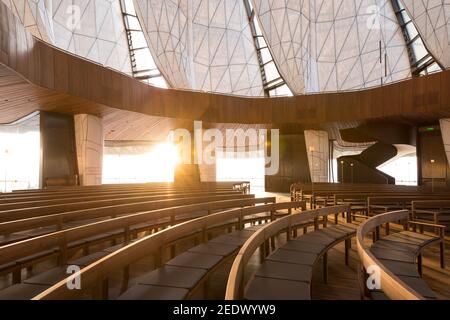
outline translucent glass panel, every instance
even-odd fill
[[[164,182],[174,182],[174,176],[175,166],[178,160],[178,156],[176,148],[172,145],[166,144],[161,144],[143,151],[132,147],[104,147],[102,184],[129,183]]]
[[[400,24],[402,27],[406,42],[410,52],[410,58],[413,76],[423,75],[431,72],[440,71],[440,67],[428,50],[422,39],[420,34],[417,29],[407,11],[400,0],[392,0],[393,6]]]
[[[129,47],[131,58],[131,65],[133,76],[142,81],[163,88],[167,88],[168,86],[155,63],[149,48],[134,6],[133,0],[120,0],[121,4],[122,12],[125,25],[125,30],[129,38]]]
[[[439,62],[446,68],[450,67],[450,0],[432,0],[402,0],[404,6],[408,12],[421,35],[428,49]]]
[[[295,94],[314,92],[351,90],[365,88],[403,79],[410,76],[410,66],[406,46],[390,1],[382,0],[345,1],[341,0],[312,0],[296,1],[274,0],[253,0],[254,5],[267,41],[284,79]]]
[[[243,0],[152,0],[136,0],[136,9],[147,35],[148,43],[156,63],[166,79],[172,87],[222,93],[228,93],[240,95],[259,96],[263,95],[263,86],[254,43],[245,10]]]
[[[39,188],[40,178],[40,147],[39,116],[37,115],[16,125],[8,125],[0,126],[0,192],[9,192],[13,190],[24,189],[34,189]]]
[[[19,18],[27,29],[35,36],[62,49],[122,72],[131,74],[131,65],[129,52],[119,0],[27,0],[23,1],[1,0],[6,3]]]
[[[267,96],[291,96],[292,93],[281,76],[275,63],[269,48],[265,40],[258,20],[255,13],[251,0],[243,0],[244,4],[250,24],[250,28],[253,36],[258,58],[265,92]]]

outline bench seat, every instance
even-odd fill
[[[106,248],[94,253],[75,259],[70,260],[66,265],[66,267],[57,267],[23,280],[23,283],[13,285],[1,291],[0,292],[0,297],[4,291],[7,292],[13,292],[16,299],[23,300],[28,300],[38,294],[36,294],[30,297],[30,292],[34,293],[36,291],[29,290],[30,286],[26,286],[23,284],[32,285],[40,285],[42,290],[36,293],[39,293],[52,286],[71,275],[67,273],[67,266],[71,265],[75,265],[83,268],[92,263],[124,247],[124,243],[115,246]],[[10,263],[8,268],[12,268],[18,264],[15,263]],[[27,258],[33,260],[37,257]],[[33,288],[37,290],[39,288]]]
[[[223,257],[219,255],[215,255],[203,253],[186,252],[179,255],[166,263],[166,265],[171,266],[188,267],[192,268],[207,269],[205,270],[211,269],[215,266],[221,261]]]
[[[213,254],[222,256],[226,256],[230,255],[240,247],[236,245],[217,243],[205,243],[207,244],[202,244],[193,248],[189,249],[188,252],[196,253],[209,254]]]
[[[255,227],[250,230],[246,229],[236,231],[219,236],[207,242],[194,247],[179,255],[164,264],[161,268],[154,270],[147,274],[138,278],[136,284],[123,293],[118,299],[130,299],[135,296],[138,299],[164,299],[167,297],[173,297],[173,299],[185,299],[191,291],[197,287],[210,271],[220,264],[225,258],[235,253],[261,226]],[[175,289],[182,289],[187,291],[172,291]]]
[[[188,289],[167,287],[162,287],[150,285],[138,284],[128,290],[117,299],[120,300],[183,300],[187,295],[189,291]]]
[[[99,251],[86,256],[81,257],[76,259],[70,260],[67,263],[67,265],[75,265],[80,267],[81,268],[85,267],[108,255],[109,255],[109,253],[104,251]]]
[[[407,231],[402,231],[397,233],[391,234],[384,237],[373,244],[369,249],[379,261],[382,264],[390,271],[418,293],[427,299],[437,299],[436,295],[428,286],[419,273],[419,267],[416,263],[417,256],[420,254],[423,248],[440,240],[439,237]]]
[[[61,267],[56,267],[58,268],[54,268],[47,271],[31,277],[23,281],[23,283],[28,284],[51,286],[59,282],[69,276],[71,275],[69,274],[68,274],[66,269]]]
[[[295,264],[282,262],[278,262],[267,260],[260,266],[257,272],[256,276],[267,278],[280,279],[293,281],[308,282],[312,275],[312,268],[311,266]]]
[[[194,268],[189,268],[176,266],[172,266],[164,265],[164,266],[149,273],[137,279],[137,284],[142,284],[159,286],[164,288],[161,288],[161,292],[166,287],[173,288],[181,288],[189,290],[192,290],[203,277],[208,272],[204,269]]]
[[[49,288],[50,286],[30,284],[21,283],[21,284],[14,285],[0,291],[0,300],[29,300]]]
[[[269,278],[255,276],[246,292],[246,299],[249,300],[311,300],[310,289],[310,284],[303,282]]]
[[[248,285],[245,294],[245,298],[251,300],[267,300],[274,299],[297,300],[311,300],[311,291],[312,273],[315,265],[319,260],[332,246],[341,241],[349,239],[356,234],[356,225],[351,223],[340,225],[334,225],[302,235],[297,238],[290,241],[272,253],[262,264],[258,269],[255,275]]]

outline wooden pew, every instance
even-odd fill
[[[154,256],[158,265],[162,266],[165,262],[163,253],[165,248],[171,247],[182,239],[195,237],[204,242],[209,242],[208,234],[210,230],[215,229],[221,226],[227,230],[230,223],[236,226],[237,230],[242,230],[245,224],[245,216],[257,214],[255,213],[268,212],[272,218],[277,210],[291,210],[295,207],[302,207],[303,203],[293,203],[289,202],[285,203],[263,205],[246,208],[235,209],[213,214],[186,222],[160,232],[153,234],[131,244],[109,255],[82,269],[79,275],[81,275],[81,290],[69,290],[67,287],[67,281],[73,281],[73,275],[65,279],[33,298],[34,300],[49,299],[66,299],[75,298],[83,294],[90,294],[94,291],[94,298],[108,298],[108,279],[111,273],[123,270],[127,273],[127,270],[131,264],[145,257]],[[195,276],[200,284],[207,274],[207,272]],[[192,273],[186,272],[187,280]],[[162,286],[158,289],[163,290],[169,287]]]
[[[141,212],[126,216],[51,233],[35,238],[25,240],[8,245],[0,247],[0,270],[4,273],[14,272],[14,283],[20,283],[21,269],[28,267],[40,261],[58,256],[59,264],[63,265],[69,258],[72,253],[77,252],[80,248],[84,248],[84,253],[89,254],[88,246],[116,239],[121,239],[125,242],[129,242],[132,236],[145,230],[155,230],[176,224],[200,216],[209,215],[218,210],[240,207],[253,206],[263,203],[273,203],[277,200],[273,197],[256,199],[252,198],[220,200],[161,208],[156,210]],[[240,197],[248,197],[247,194]]]
[[[69,211],[57,214],[45,214],[49,212],[43,210],[38,214],[34,214],[29,217],[25,217],[21,219],[16,219],[18,216],[16,212],[6,220],[0,223],[0,242],[3,246],[9,243],[26,239],[63,229],[64,228],[76,226],[110,218],[114,218],[118,216],[127,215],[142,211],[154,210],[164,208],[213,201],[236,199],[243,199],[254,198],[254,195],[244,195],[239,193],[220,195],[204,193],[199,195],[182,197],[154,199],[132,203],[128,203],[112,205],[109,202],[107,206]],[[31,232],[22,232],[29,230]]]
[[[323,257],[324,269],[324,281],[327,282],[327,251],[341,241],[346,241],[346,263],[348,263],[348,252],[350,238],[356,234],[356,225],[351,223],[351,213],[348,205],[323,208],[302,212],[301,214],[284,217],[261,228],[247,241],[238,254],[233,264],[228,280],[225,299],[230,300],[242,299],[257,300],[298,300],[311,299],[311,291],[312,271],[315,264]],[[246,270],[246,266],[258,248],[260,248],[262,264],[256,272],[249,277]],[[270,253],[270,248],[276,249],[268,243],[280,232],[286,232],[287,243]],[[310,220],[314,220],[314,231],[305,234],[296,238],[294,230],[301,228]],[[345,212],[347,216],[347,223],[339,225],[338,224],[328,225],[328,215],[336,216]],[[323,229],[319,229],[319,218],[324,225]]]
[[[248,182],[203,182],[199,183],[193,184],[157,183],[124,184],[106,184],[91,186],[79,186],[38,189],[16,190],[6,193],[0,193],[2,196],[11,196],[33,194],[51,194],[75,192],[83,192],[124,190],[139,189],[154,190],[161,189],[181,189],[192,188],[215,189],[221,188],[230,190],[239,186],[245,187],[251,184]]]
[[[129,192],[182,192],[188,190],[211,191],[232,191],[234,188],[221,188],[223,187],[215,188],[211,188],[200,186],[193,186],[191,187],[175,187],[153,188],[123,188],[111,190],[105,190],[101,189],[97,190],[82,190],[68,191],[48,192],[44,192],[20,194],[11,193],[5,194],[0,198],[0,203],[16,202],[21,201],[32,201],[53,199],[57,199],[76,196],[84,196],[107,195],[119,194]]]
[[[55,205],[7,210],[0,212],[0,222],[5,222],[30,218],[68,212],[93,209],[99,208],[112,207],[121,208],[128,205],[131,206],[135,204],[138,205],[144,203],[179,199],[198,198],[213,196],[221,197],[219,196],[230,197],[242,195],[240,192],[229,191],[231,192],[221,192],[215,193],[203,192],[199,193],[174,195],[169,194],[167,195],[149,196],[126,198],[113,199],[84,202],[67,203],[63,204]]]
[[[376,271],[379,277],[381,288],[368,289],[366,286],[363,295],[376,297],[380,291],[390,299],[399,300],[412,300],[435,299],[435,294],[429,288],[421,277],[422,270],[421,263],[421,253],[425,247],[432,245],[436,243],[440,244],[441,254],[441,268],[445,267],[444,262],[445,239],[444,238],[444,226],[430,224],[424,224],[427,225],[440,230],[438,235],[423,235],[410,230],[411,226],[424,225],[423,223],[409,220],[409,210],[403,210],[381,214],[373,217],[364,222],[357,230],[357,249],[363,266],[366,270],[370,268],[372,271],[376,266]],[[397,233],[390,234],[389,224],[398,222],[402,222],[405,230]],[[368,245],[365,240],[369,233],[373,233],[374,243],[371,247]],[[381,238],[379,230],[383,224],[386,224],[386,236]]]
[[[1,208],[6,208],[10,205],[18,204],[33,205],[33,203],[45,205],[69,202],[71,200],[82,200],[86,201],[93,200],[99,200],[125,196],[137,195],[158,195],[171,193],[172,194],[178,194],[190,192],[237,192],[237,190],[233,190],[226,188],[211,189],[199,188],[189,188],[189,189],[145,190],[120,190],[112,192],[84,193],[73,193],[61,195],[53,195],[25,197],[10,198],[1,200],[0,203]]]

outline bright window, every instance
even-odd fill
[[[178,154],[176,148],[170,144],[161,144],[150,148],[144,152],[139,151],[132,147],[115,147],[105,148],[105,152],[103,160],[103,184],[128,183],[165,182],[173,182],[175,167],[178,161]]]
[[[397,185],[413,185],[417,186],[417,159],[416,155],[409,155],[402,157],[388,163],[377,168],[381,171],[395,178]]]
[[[5,192],[9,192],[13,190],[24,189],[34,189],[39,188],[40,180],[40,147],[39,118],[38,116],[33,119],[17,125],[5,126],[0,126],[0,191]]]
[[[265,189],[265,157],[251,158],[235,158],[217,157],[216,176],[217,181],[249,181],[251,185],[251,193],[262,193]]]

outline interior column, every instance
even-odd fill
[[[84,186],[97,185],[102,184],[102,175],[103,153],[104,140],[102,119],[88,114],[80,114],[74,116],[75,134],[77,156],[80,185]]]

